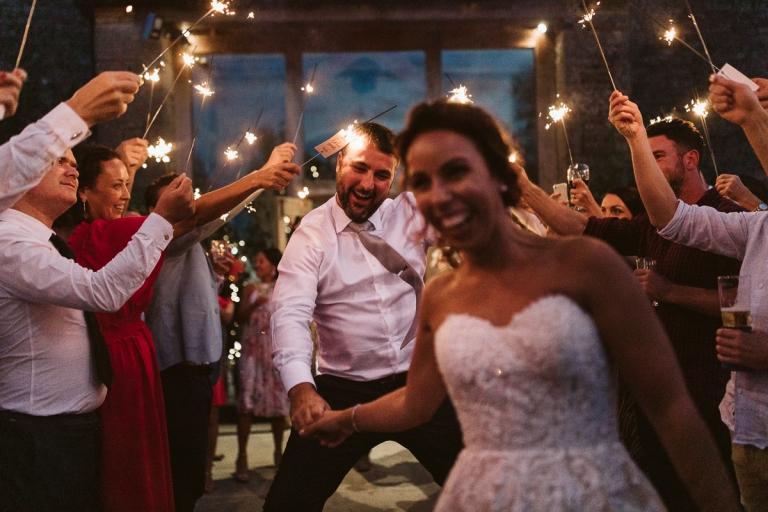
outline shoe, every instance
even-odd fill
[[[235,480],[241,483],[246,483],[250,480],[250,476],[247,458],[247,453],[240,453],[237,458],[236,465],[236,471],[234,475]]]
[[[274,465],[276,468],[279,467],[282,457],[282,451],[278,448],[276,448],[273,455]]]
[[[207,493],[212,493],[215,489],[215,485],[213,479],[212,480],[212,475],[210,470],[206,470],[205,474],[205,478],[204,491]]]
[[[359,472],[365,472],[371,470],[371,463],[370,459],[369,454],[366,454],[358,460],[354,465],[354,469]]]

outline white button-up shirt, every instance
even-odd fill
[[[292,235],[278,269],[279,275],[273,295],[274,312],[271,321],[275,363],[287,391],[303,382],[313,383],[311,368],[313,347],[309,327],[314,317],[318,335],[318,368],[320,372],[358,381],[369,381],[408,370],[413,350],[413,342],[401,350],[401,346],[413,320],[416,310],[416,297],[412,287],[386,269],[361,243],[358,235],[346,228],[351,221],[337,203],[335,197],[305,216],[296,232]],[[382,238],[400,253],[422,277],[425,269],[425,224],[411,193],[404,193],[393,200],[388,198],[369,219],[374,228],[371,233]]]
[[[765,268],[768,263],[768,213],[722,213],[708,207],[692,206],[679,202],[676,213],[672,220],[659,234],[665,238],[688,246],[742,260],[741,275],[751,275],[751,315],[752,325],[755,330],[768,332],[768,273]],[[734,443],[752,445],[762,449],[768,447],[768,372],[732,372],[720,409],[723,421],[734,434]]]
[[[83,413],[96,409],[104,400],[106,389],[97,378],[91,354],[90,343],[82,310],[109,312],[117,311],[143,283],[159,261],[162,251],[172,237],[173,228],[166,220],[155,214],[149,216],[124,250],[103,268],[96,272],[82,267],[61,255],[49,241],[53,231],[37,220],[16,210],[10,209],[0,214],[0,409],[42,416],[66,413]]]
[[[20,197],[39,183],[56,159],[60,158],[67,150],[78,144],[90,134],[87,124],[65,103],[61,103],[39,121],[26,127],[21,133],[0,146],[0,212],[12,207]]]

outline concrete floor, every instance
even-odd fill
[[[346,477],[337,491],[326,503],[324,512],[359,512],[392,511],[426,512],[432,510],[441,489],[409,452],[396,443],[387,442],[375,448],[371,453],[372,468],[368,471],[360,473],[353,469]],[[252,429],[248,450],[251,479],[245,484],[237,482],[232,478],[237,452],[235,425],[220,425],[217,453],[226,455],[224,459],[214,464],[213,475],[216,486],[214,492],[204,495],[198,502],[194,512],[219,512],[260,511],[275,472],[272,462],[272,436],[267,423],[255,423]],[[285,440],[289,436],[286,430]]]

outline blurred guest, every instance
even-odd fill
[[[606,192],[600,205],[598,206],[588,186],[580,179],[575,179],[571,191],[571,202],[576,206],[583,208],[587,216],[593,216],[597,218],[612,217],[630,220],[635,216],[646,212],[636,187],[624,186],[614,187]]]
[[[240,393],[238,400],[238,452],[235,477],[239,482],[247,482],[249,478],[249,469],[247,459],[247,447],[253,416],[270,418],[274,446],[273,459],[275,466],[279,466],[282,456],[282,443],[286,422],[285,417],[290,413],[290,405],[287,394],[272,361],[272,341],[270,324],[271,310],[271,297],[278,274],[277,267],[283,255],[277,248],[269,248],[257,254],[254,265],[259,282],[245,287],[238,313],[238,321],[243,327],[241,357],[239,361],[239,371]]]

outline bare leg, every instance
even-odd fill
[[[282,448],[283,436],[286,424],[285,416],[278,416],[271,418],[272,431],[274,442],[274,463],[276,467],[279,466],[282,456]]]
[[[238,414],[237,434],[238,438],[238,456],[236,462],[236,468],[235,479],[240,482],[244,483],[249,480],[249,470],[247,458],[247,447],[252,421],[252,416],[251,412]]]

